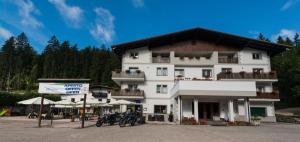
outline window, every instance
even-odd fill
[[[137,90],[138,86],[137,84],[128,84],[128,89],[131,90]]]
[[[102,102],[102,99],[100,98],[97,100],[100,102]]]
[[[261,53],[252,53],[252,55],[253,59],[257,60],[262,59],[262,57]]]
[[[129,72],[132,73],[136,73],[136,72],[138,69],[138,67],[129,67]]]
[[[165,68],[158,67],[157,70],[157,76],[167,76],[168,74],[168,69],[164,67]]]
[[[180,76],[182,76],[183,78],[184,74],[184,69],[175,69],[175,77]]]
[[[71,102],[75,102],[75,98],[71,98]]]
[[[222,68],[221,71],[223,73],[232,73],[232,68]]]
[[[212,75],[212,70],[210,69],[203,69],[202,72],[202,76],[206,78],[210,78]]]
[[[166,114],[167,112],[167,106],[165,105],[154,105],[154,113],[162,114]]]
[[[252,107],[250,108],[251,116],[257,116],[266,117],[266,108],[264,107]]]
[[[156,92],[158,93],[167,94],[168,92],[167,85],[157,85],[156,88]]]
[[[131,52],[130,55],[131,58],[136,59],[138,58],[138,52]]]
[[[263,68],[253,68],[253,73],[254,73],[258,74],[263,73]]]
[[[84,101],[84,98],[80,98],[80,101]]]
[[[106,99],[108,100],[105,102],[110,103],[110,99]]]

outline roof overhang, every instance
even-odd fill
[[[239,36],[221,32],[216,31],[202,28],[192,28],[194,29],[190,29],[176,32],[157,36],[129,42],[120,44],[113,45],[112,48],[118,55],[122,55],[126,50],[131,49],[143,47],[148,46],[146,47],[153,48],[165,45],[172,44],[188,40],[202,40],[215,43],[216,44],[233,45],[233,47],[241,47],[239,48],[247,47],[257,49],[264,50],[271,54],[272,55],[280,53],[291,47],[286,45],[278,44],[273,43]]]

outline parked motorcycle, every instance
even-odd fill
[[[105,124],[114,125],[116,121],[116,116],[117,118],[116,114],[104,114],[103,116],[99,116],[97,121],[96,124],[97,127],[101,127],[103,123]]]
[[[122,114],[119,122],[119,126],[121,127],[125,127],[126,125],[127,124],[131,124],[129,125],[133,126],[136,124],[134,123],[143,124],[144,122],[144,120],[141,113],[136,111],[134,112],[130,112],[124,113]]]

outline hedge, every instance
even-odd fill
[[[18,93],[12,93],[4,92],[0,92],[0,106],[13,106],[17,105],[17,102],[24,100],[30,99],[32,98],[39,97],[40,95],[40,94],[32,92]],[[46,95],[45,98],[46,98],[53,101],[57,101],[61,100],[61,99],[60,95]]]

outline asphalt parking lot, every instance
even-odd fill
[[[300,138],[300,125],[286,124],[264,124],[258,127],[252,126],[208,126],[198,126],[176,125],[154,125],[147,124],[138,126],[121,128],[118,126],[106,126],[99,128],[92,126],[84,129],[72,128],[51,128],[47,127],[41,128],[36,128],[36,121],[15,121],[1,120],[0,118],[0,142],[61,142],[59,141],[67,142],[141,142],[213,142],[299,142]]]

